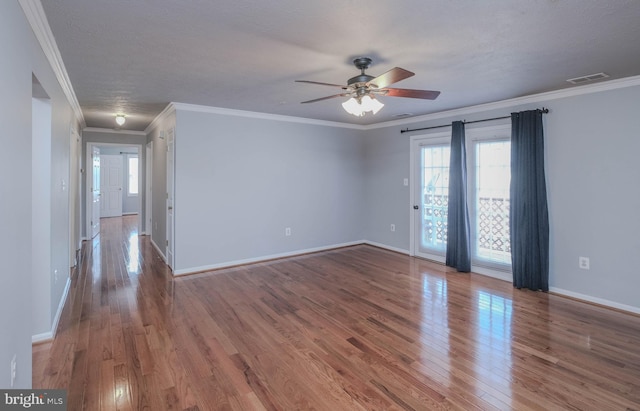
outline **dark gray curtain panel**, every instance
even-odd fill
[[[542,112],[538,109],[511,114],[512,125],[511,146],[510,220],[510,234],[513,283],[516,288],[548,291],[549,265],[549,227],[547,198],[544,165],[544,152]]]
[[[446,257],[446,265],[455,268],[460,272],[469,272],[471,268],[470,243],[470,227],[467,203],[467,180],[465,134],[464,123],[460,121],[452,122],[452,130],[448,194],[447,236]]]

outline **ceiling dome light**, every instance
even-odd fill
[[[122,126],[125,122],[126,121],[125,116],[124,114],[117,114],[115,118],[116,123],[120,126]]]
[[[375,115],[385,105],[371,95],[367,94],[362,97],[358,99],[352,97],[341,105],[348,113],[358,117],[363,116],[367,112],[371,112]]]

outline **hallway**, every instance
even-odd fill
[[[166,315],[173,283],[170,271],[146,237],[139,239],[137,231],[138,215],[101,219],[101,233],[92,240],[84,242],[81,254],[80,275],[74,274],[56,338],[53,342],[35,345],[33,351],[33,388],[69,388],[68,395],[69,410],[111,410],[120,409],[139,410],[158,401],[158,391],[149,396],[155,382],[147,374],[149,361],[153,359],[149,339],[156,336],[153,315]],[[149,409],[165,409],[164,405]],[[138,399],[136,403],[131,402],[132,398]]]

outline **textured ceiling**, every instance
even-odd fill
[[[640,0],[433,0],[375,1],[369,0],[277,1],[251,0],[238,1],[112,0],[41,0],[88,127],[115,128],[114,115],[122,111],[128,116],[124,129],[143,130],[170,101],[365,125],[393,120],[406,113],[414,116],[569,87],[566,79],[605,71],[613,79],[640,74]],[[337,93],[335,88],[293,82],[297,79],[343,84],[359,72],[350,61],[357,56],[370,56],[374,63],[367,73],[376,76],[398,65],[417,74],[394,87],[439,90],[443,93],[434,101],[381,96],[385,106],[377,115],[358,118],[343,112],[340,98],[302,105],[303,101]]]

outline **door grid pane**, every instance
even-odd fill
[[[476,230],[475,254],[480,259],[506,264],[510,264],[511,256],[509,222],[510,190],[510,141],[489,141],[477,143],[476,148],[475,171],[476,179],[475,183],[476,197]]]
[[[422,182],[422,217],[421,248],[442,253],[446,250],[447,230],[447,219],[449,172],[450,147],[446,145],[433,145],[429,146],[423,146],[421,150]]]

